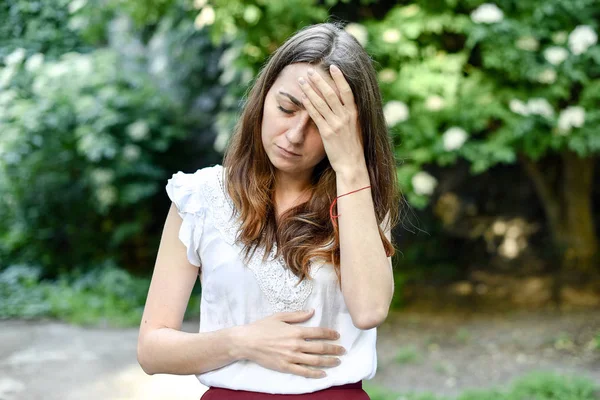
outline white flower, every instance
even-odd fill
[[[6,67],[8,68],[0,69],[0,89],[7,87],[12,80],[16,73],[16,72],[15,68],[10,67]]]
[[[167,70],[169,62],[168,58],[163,54],[165,53],[160,53],[150,60],[149,65],[149,70],[152,74],[157,75],[161,75]]]
[[[109,169],[97,168],[92,171],[90,175],[92,180],[96,185],[101,186],[109,184],[114,180],[114,171]]]
[[[364,47],[368,41],[368,33],[366,29],[363,25],[356,23],[350,23],[344,27],[345,31],[354,37],[355,37],[358,42]]]
[[[489,24],[499,22],[503,20],[504,15],[502,10],[496,5],[492,3],[485,3],[480,6],[471,13],[471,18],[473,22],[478,23],[485,23]]]
[[[116,202],[117,198],[117,189],[113,186],[103,186],[98,190],[96,192],[96,197],[98,201],[103,208],[108,207],[112,205]]]
[[[552,39],[553,43],[560,45],[565,44],[567,40],[568,36],[568,33],[565,31],[560,31],[553,34],[552,35]]]
[[[555,82],[556,80],[557,75],[555,71],[553,69],[549,68],[543,71],[539,74],[537,78],[539,82],[546,84],[550,84]]]
[[[532,98],[527,102],[527,107],[529,114],[534,115],[539,115],[548,118],[552,117],[554,115],[554,111],[551,105],[546,99],[542,98]]]
[[[420,9],[419,5],[415,4],[411,4],[400,8],[400,14],[404,17],[409,18],[419,13],[421,9]]]
[[[90,74],[93,70],[94,65],[91,59],[84,55],[82,55],[77,57],[71,62],[72,70],[77,73],[81,75],[86,75]]]
[[[4,106],[8,104],[12,101],[17,97],[17,92],[13,90],[0,90],[0,106]]]
[[[517,48],[527,51],[537,51],[539,47],[539,42],[535,37],[531,36],[524,36],[519,38],[515,44]]]
[[[34,72],[38,70],[40,68],[44,61],[44,55],[41,53],[38,53],[34,54],[28,58],[25,64],[25,69],[29,72]]]
[[[552,46],[544,50],[544,57],[550,64],[555,65],[559,65],[568,58],[568,52],[565,48],[556,46]]]
[[[444,108],[445,106],[445,100],[441,97],[437,95],[433,95],[428,97],[425,102],[425,106],[428,110],[433,111],[438,111]]]
[[[411,182],[415,193],[421,195],[432,195],[437,185],[437,179],[432,176],[426,172],[420,171],[413,176]]]
[[[8,66],[12,66],[18,64],[19,64],[25,59],[26,53],[25,49],[21,48],[17,48],[11,53],[4,57],[4,63]]]
[[[379,78],[381,82],[385,83],[389,83],[394,82],[397,78],[397,72],[391,69],[387,68],[382,70],[379,73]]]
[[[565,134],[571,131],[571,128],[576,127],[578,128],[582,127],[585,121],[585,108],[578,106],[570,106],[560,112],[558,123],[558,128],[560,133]]]
[[[194,22],[194,24],[197,29],[201,29],[206,26],[209,26],[213,24],[215,20],[215,12],[212,6],[207,6],[202,8],[201,12],[199,13]]]
[[[149,133],[149,126],[144,120],[139,120],[127,126],[126,130],[130,138],[135,141],[139,141],[143,140],[147,138]]]
[[[568,44],[570,49],[573,54],[578,55],[582,54],[590,47],[596,44],[598,38],[596,33],[591,26],[585,25],[580,25],[575,28],[569,35],[568,40]]]
[[[451,151],[456,150],[461,148],[466,141],[468,136],[467,132],[463,129],[459,127],[450,127],[443,135],[443,146],[446,151]]]
[[[49,78],[59,78],[65,75],[69,72],[69,68],[66,62],[57,62],[51,64],[46,68],[46,72]]]
[[[385,105],[383,109],[386,122],[389,127],[393,126],[408,119],[409,117],[409,110],[408,106],[404,103],[400,101],[390,101]]]
[[[89,18],[85,16],[81,15],[78,15],[71,17],[68,22],[67,26],[70,30],[75,31],[82,30],[86,28],[89,24]]]
[[[401,36],[401,34],[398,29],[391,28],[384,31],[382,37],[383,41],[387,43],[396,43],[400,40]]]
[[[249,24],[253,25],[254,24],[259,20],[261,16],[261,12],[259,8],[253,5],[249,5],[245,7],[245,8],[243,16],[244,20]]]
[[[85,6],[87,2],[87,0],[74,0],[69,3],[68,9],[71,14],[75,13]]]
[[[521,115],[525,116],[529,115],[529,110],[526,104],[520,100],[516,99],[512,99],[509,103],[509,107],[512,112]]]
[[[124,145],[123,152],[124,159],[131,162],[135,161],[140,157],[141,151],[139,146],[131,144]]]
[[[207,4],[207,0],[194,0],[194,8],[199,9],[201,9],[203,7]]]

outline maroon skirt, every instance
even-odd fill
[[[273,400],[287,398],[302,400],[370,400],[369,396],[362,388],[362,381],[359,382],[331,387],[311,393],[301,394],[272,394],[248,391],[227,389],[212,387],[201,396],[201,400]]]

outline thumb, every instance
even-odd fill
[[[297,311],[293,312],[283,313],[282,318],[281,320],[284,322],[293,323],[297,322],[301,322],[309,319],[314,313],[314,309],[309,309],[311,310],[305,310]]]

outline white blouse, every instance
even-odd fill
[[[318,379],[308,378],[268,369],[250,361],[240,361],[196,376],[205,386],[279,394],[292,394],[309,393],[333,386],[371,379],[375,375],[377,366],[376,349],[377,329],[361,330],[354,326],[340,290],[332,264],[319,260],[312,261],[310,273],[312,281],[306,279],[296,286],[298,279],[286,266],[282,257],[274,258],[276,246],[272,250],[266,264],[261,262],[265,249],[259,248],[247,264],[243,262],[242,244],[234,243],[239,226],[231,216],[234,206],[224,187],[224,168],[220,165],[201,169],[192,174],[176,173],[168,182],[166,188],[169,198],[174,202],[183,221],[178,237],[187,248],[187,256],[190,263],[202,268],[201,280],[200,333],[251,323],[281,311],[294,311],[315,308],[315,313],[311,318],[297,325],[311,327],[327,327],[338,331],[341,336],[339,340],[329,342],[343,346],[348,353],[339,357],[341,362],[340,366],[320,368],[326,371],[327,377]]]

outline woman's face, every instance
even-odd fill
[[[326,154],[319,131],[301,102],[302,91],[298,83],[298,78],[303,77],[307,80],[307,72],[310,67],[314,68],[329,84],[337,92],[333,80],[319,68],[306,63],[299,63],[286,66],[282,71],[266,95],[262,121],[262,141],[265,151],[271,162],[277,170],[301,179],[308,179],[314,167],[325,158]]]

